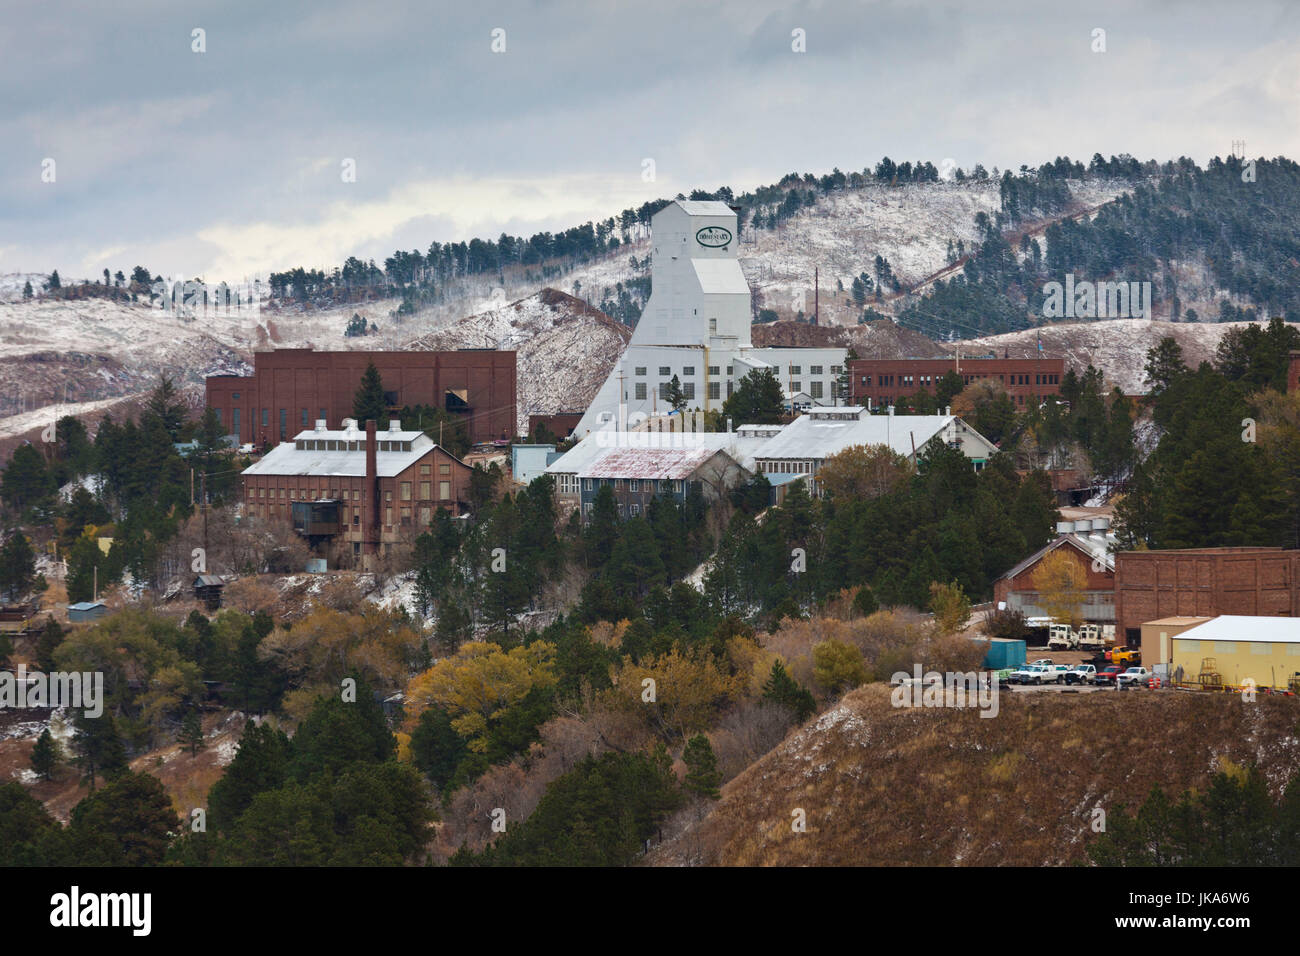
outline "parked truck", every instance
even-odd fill
[[[1083,624],[1077,632],[1077,647],[1081,650],[1100,650],[1106,645],[1101,627],[1096,624]]]
[[[1049,628],[1048,648],[1052,650],[1073,650],[1079,646],[1079,637],[1069,624],[1052,624]]]

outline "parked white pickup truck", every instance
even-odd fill
[[[1152,674],[1143,666],[1132,666],[1117,676],[1116,681],[1117,685],[1126,687],[1133,686],[1142,686],[1151,678]]]

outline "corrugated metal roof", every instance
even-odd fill
[[[743,435],[736,432],[629,432],[607,431],[592,433],[583,439],[572,449],[546,468],[546,472],[552,474],[579,474],[605,452],[615,449],[629,449],[634,450],[666,448],[724,450],[745,469],[753,471],[754,453],[769,439],[763,436]]]
[[[917,450],[954,420],[955,416],[903,416],[867,415],[856,421],[825,421],[805,415],[798,418],[777,435],[755,450],[754,455],[757,460],[822,460],[851,446],[886,444],[900,454],[911,456],[913,439]]]
[[[577,474],[579,478],[620,478],[685,480],[716,455],[726,453],[708,446],[688,448],[622,448],[607,451]]]
[[[711,200],[705,201],[699,200],[677,200],[676,204],[682,208],[689,216],[735,216],[734,212],[726,202]]]
[[[1101,542],[1073,533],[1060,536],[1019,563],[1001,576],[1000,579],[1012,579],[1037,562],[1048,553],[1065,544],[1070,544],[1087,558],[1102,560],[1107,570],[1113,572],[1115,567],[1113,549],[1116,539],[1114,535],[1106,535],[1106,548],[1104,554],[1099,554],[1096,546]]]
[[[704,294],[749,294],[750,290],[737,259],[725,258],[693,258],[691,262]]]
[[[339,450],[300,450],[289,442],[282,442],[261,459],[242,472],[243,476],[365,477],[366,471],[366,453],[363,449],[355,451]],[[381,432],[379,436],[393,435],[393,440],[412,440],[412,450],[408,452],[376,451],[377,476],[382,477],[394,477],[426,455],[438,445],[421,432],[411,433],[395,433]],[[303,437],[329,437],[326,433],[306,432]],[[396,437],[403,434],[415,436],[410,439]],[[335,438],[343,433],[332,433]]]
[[[1300,644],[1300,618],[1277,616],[1252,616],[1222,615],[1198,625],[1180,634],[1172,636],[1172,640],[1199,640],[1290,643]]]

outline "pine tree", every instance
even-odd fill
[[[798,683],[787,671],[782,661],[778,659],[773,664],[768,678],[763,685],[763,697],[785,706],[791,710],[799,724],[805,721],[816,711],[816,704],[811,692],[801,687]]]
[[[665,399],[673,411],[680,413],[685,410],[688,404],[688,400],[680,383],[678,376],[674,374],[667,388]]]
[[[31,767],[45,781],[51,780],[60,756],[58,746],[47,727],[38,738],[31,755]]]
[[[683,760],[687,768],[684,784],[685,789],[700,796],[715,800],[720,798],[721,773],[718,769],[716,756],[708,738],[702,734],[696,734],[686,744],[683,754]]]
[[[33,288],[29,280],[24,283],[22,294],[25,300],[29,300],[33,298]]]
[[[115,722],[110,714],[106,713],[97,718],[91,718],[82,713],[74,718],[75,731],[73,746],[76,753],[75,761],[82,770],[83,778],[94,791],[97,774],[111,779],[129,769],[124,745],[118,734]]]
[[[21,531],[13,530],[0,548],[0,588],[4,589],[10,602],[15,596],[22,597],[30,590],[35,579],[35,553],[28,539]]]
[[[57,668],[54,656],[54,652],[61,643],[64,636],[63,628],[53,616],[49,616],[36,644],[36,655],[38,667],[43,671],[48,672]]]
[[[180,742],[189,749],[191,756],[196,755],[198,751],[205,748],[205,739],[201,721],[201,717],[197,708],[191,707],[186,712],[182,722],[180,737]]]
[[[372,361],[368,365],[354,398],[353,407],[353,415],[359,426],[364,428],[366,421],[373,420],[379,423],[384,420],[388,407],[385,399],[383,383],[380,374]]]
[[[50,275],[45,284],[45,290],[48,291],[59,290],[61,287],[61,282],[58,271],[56,268]]]

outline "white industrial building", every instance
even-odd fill
[[[737,213],[723,201],[677,201],[670,203],[652,218],[652,292],[627,348],[573,433],[580,437],[601,429],[623,429],[645,417],[669,411],[665,398],[672,377],[677,376],[691,409],[718,410],[744,375],[771,367],[787,395],[806,393],[813,404],[833,403],[845,355],[844,348],[754,348],[751,339],[751,294],[738,260]]]
[[[866,408],[855,406],[832,406],[811,409],[771,437],[754,452],[755,470],[769,476],[802,475],[808,478],[811,491],[816,492],[815,476],[825,459],[852,446],[884,445],[913,462],[928,442],[937,436],[950,447],[960,450],[972,463],[975,470],[981,470],[997,448],[956,415],[897,416],[893,414],[873,415]]]

